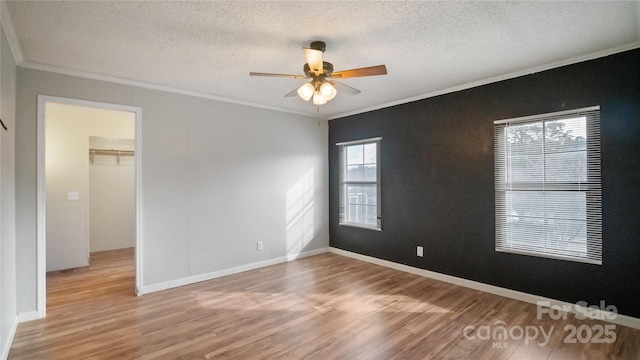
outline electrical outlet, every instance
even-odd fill
[[[68,201],[75,201],[79,200],[79,193],[76,191],[69,191],[68,194]]]
[[[417,246],[417,252],[416,252],[418,257],[423,257],[423,247],[421,246]]]
[[[264,246],[263,241],[258,241],[257,244],[257,250],[260,251],[264,249]]]

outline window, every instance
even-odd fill
[[[341,225],[347,225],[368,228],[381,231],[380,200],[380,184],[379,147],[381,138],[374,138],[358,141],[338,143],[340,160],[340,187],[339,220]]]
[[[516,253],[591,263],[601,264],[601,209],[599,107],[583,109],[500,121],[495,122],[495,143],[496,251]]]

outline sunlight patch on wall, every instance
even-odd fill
[[[287,191],[286,198],[286,209],[287,255],[300,253],[313,240],[314,234],[314,194],[315,190],[314,185],[314,170],[313,168],[308,171]]]

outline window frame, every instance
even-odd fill
[[[602,205],[600,147],[601,142],[600,131],[599,105],[586,108],[494,121],[495,205],[495,251],[601,265],[602,261]],[[512,125],[521,125],[541,123],[544,130],[546,122],[571,119],[585,116],[586,138],[586,180],[555,182],[546,179],[544,175],[541,181],[529,181],[527,185],[534,187],[525,190],[539,192],[543,194],[556,191],[567,191],[566,184],[570,190],[585,193],[585,232],[586,236],[584,256],[567,254],[545,244],[534,250],[532,245],[527,249],[514,245],[513,234],[508,234],[507,193],[522,190],[523,182],[511,181],[507,179],[507,171],[509,160],[507,149],[506,130]],[[543,138],[541,155],[544,155],[549,146]],[[549,218],[544,214],[543,236],[547,235],[546,224]],[[546,174],[546,163],[543,162],[543,175]],[[546,206],[542,213],[546,214]]]
[[[382,231],[381,217],[381,181],[380,176],[381,172],[380,159],[381,158],[380,145],[382,137],[376,137],[359,140],[335,143],[338,147],[339,159],[339,225],[354,227],[378,231]],[[376,181],[346,181],[347,167],[347,153],[346,148],[350,146],[359,145],[365,145],[369,144],[376,144]],[[376,225],[372,225],[365,223],[348,221],[349,216],[347,193],[346,188],[351,185],[368,186],[376,185]]]

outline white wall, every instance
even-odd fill
[[[9,130],[0,129],[0,358],[5,358],[8,354],[17,323],[16,282],[16,258],[15,219],[15,136],[16,127],[15,116],[16,92],[16,64],[3,29],[0,35],[0,117]]]
[[[93,252],[135,247],[135,156],[120,156],[119,161],[117,155],[103,155],[95,154],[89,166],[89,227],[90,251]],[[90,136],[88,145],[93,149],[135,150],[135,144],[134,139],[100,137]],[[135,127],[132,122],[131,127]]]
[[[36,247],[36,165],[37,95],[41,94],[141,107],[142,112],[141,152],[135,157],[142,165],[142,273],[143,291],[159,289],[205,278],[212,274],[281,259],[306,251],[326,249],[328,245],[328,127],[326,121],[304,116],[201,98],[29,69],[18,68],[18,123],[16,147],[20,157],[17,164],[17,231],[21,240],[18,245],[19,283],[19,311],[31,311],[36,308]],[[264,241],[264,251],[256,251],[256,241]]]
[[[47,103],[45,116],[46,142],[45,152],[46,156],[47,214],[46,226],[47,232],[46,252],[47,256],[47,271],[59,270],[89,265],[89,177],[89,136],[96,136],[122,138],[133,138],[135,130],[135,113],[84,107],[65,104]],[[68,201],[68,192],[79,192],[78,200]]]

